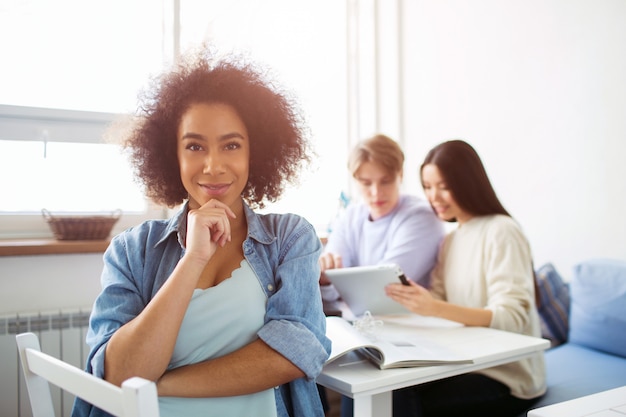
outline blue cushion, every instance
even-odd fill
[[[571,298],[569,342],[577,344],[624,357],[626,357],[626,261],[598,259],[580,263],[574,267],[574,273],[570,284]]]
[[[533,408],[547,405],[626,385],[626,360],[618,356],[608,354],[576,345],[570,342],[545,352],[548,391]]]
[[[551,263],[547,263],[538,269],[536,272],[537,283],[539,295],[539,306],[538,310],[541,324],[542,337],[549,339],[553,347],[564,343],[568,338],[570,298],[569,288]]]

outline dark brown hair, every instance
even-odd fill
[[[460,140],[450,140],[436,146],[428,152],[420,169],[420,178],[425,165],[432,164],[437,167],[454,199],[461,209],[474,216],[494,214],[501,214],[510,216],[500,202],[492,186],[480,157],[473,147],[464,141]],[[452,223],[457,219],[451,219]]]
[[[172,70],[155,79],[149,88],[140,96],[139,117],[138,122],[124,142],[125,148],[129,149],[137,178],[144,184],[147,196],[157,202],[171,207],[181,203],[189,196],[181,181],[177,153],[177,130],[182,116],[192,103],[219,103],[232,106],[241,118],[247,129],[250,141],[250,162],[248,182],[242,193],[242,198],[253,207],[264,207],[265,203],[275,201],[280,197],[287,182],[294,183],[302,163],[310,163],[309,147],[305,133],[304,121],[297,109],[294,98],[278,90],[275,84],[265,79],[262,71],[233,57],[215,59],[206,47],[200,51],[192,53]]]

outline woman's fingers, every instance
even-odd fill
[[[328,269],[342,268],[343,267],[341,255],[330,253],[325,253],[320,256],[319,260],[319,264],[322,272]]]
[[[410,280],[409,281],[410,285],[408,286],[398,283],[389,284],[385,288],[386,294],[395,301],[403,305],[411,311],[420,314],[424,314],[424,307],[427,306],[430,299],[430,295],[426,289]]]
[[[236,218],[235,213],[225,204],[218,200],[211,200],[199,208],[199,211],[204,218],[211,234],[211,239],[223,247],[227,242],[231,240],[230,218]]]
[[[231,233],[230,220],[236,217],[235,213],[225,204],[217,200],[211,200],[199,208],[189,211],[187,222],[187,238],[186,245],[188,251],[196,251],[208,261],[215,251],[217,245],[222,247],[231,240]]]

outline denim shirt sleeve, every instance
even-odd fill
[[[244,245],[244,254],[257,274],[268,296],[265,324],[257,334],[262,340],[293,363],[304,372],[308,379],[313,380],[318,376],[330,353],[330,341],[325,335],[326,320],[323,311],[319,286],[320,271],[318,262],[321,251],[321,243],[313,227],[303,218],[293,215],[272,215],[264,217],[264,227],[273,229],[268,233],[266,242],[250,239]],[[249,228],[254,236],[254,221],[249,221]]]
[[[168,241],[155,245],[162,236],[164,223],[152,221],[128,230],[113,238],[103,257],[104,266],[101,277],[102,290],[93,305],[86,342],[91,347],[86,370],[100,378],[104,378],[104,356],[106,345],[111,337],[119,328],[139,315],[166,279],[180,257],[181,249],[174,234]],[[146,252],[150,253],[149,259],[144,259]]]

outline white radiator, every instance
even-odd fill
[[[15,338],[16,334],[26,332],[32,332],[38,335],[43,351],[71,364],[83,369],[85,365],[88,349],[85,340],[89,316],[89,310],[74,310],[70,311],[43,312],[32,314],[18,314],[0,317],[0,417],[32,417],[31,409],[18,355]],[[74,399],[72,395],[61,392],[58,388],[51,386],[56,417],[69,417],[71,412]]]

